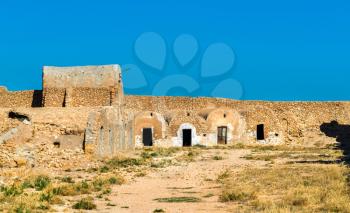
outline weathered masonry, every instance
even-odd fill
[[[344,134],[342,126],[350,123],[349,110],[350,102],[278,102],[256,101],[241,101],[219,98],[161,97],[124,95],[122,81],[122,71],[118,65],[109,65],[105,66],[59,67],[43,67],[43,90],[10,92],[4,87],[0,87],[0,147],[15,143],[14,149],[18,149],[18,144],[27,143],[37,144],[40,138],[46,140],[39,145],[57,149],[79,149],[94,156],[107,157],[112,156],[120,150],[153,146],[166,147],[175,146],[179,147],[201,145],[207,146],[224,145],[243,143],[276,144],[297,144],[307,146],[320,146],[332,143],[339,139],[338,135]]]

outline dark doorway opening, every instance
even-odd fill
[[[186,147],[192,146],[192,130],[190,129],[183,129],[183,146]]]
[[[143,142],[144,146],[152,146],[153,144],[152,133],[152,129],[150,128],[143,128]]]
[[[42,107],[43,95],[43,91],[41,90],[34,90],[32,101],[32,107]]]
[[[264,124],[260,124],[258,125],[257,126],[257,140],[263,140],[265,139],[264,130]]]
[[[227,126],[221,126],[219,127],[218,128],[217,137],[218,144],[227,144]]]

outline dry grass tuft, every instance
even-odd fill
[[[236,174],[227,175],[227,171],[222,175],[220,180],[223,184],[222,192],[219,199],[224,202],[235,202],[248,211],[264,211],[269,212],[274,211],[278,212],[282,211],[305,212],[350,212],[350,206],[349,187],[347,182],[348,168],[340,165],[285,165],[269,168],[248,168]]]

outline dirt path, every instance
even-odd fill
[[[141,177],[127,183],[127,184],[113,188],[112,194],[108,197],[111,201],[98,201],[98,212],[125,212],[150,213],[157,209],[161,209],[167,212],[226,212],[227,207],[225,203],[218,202],[218,197],[220,190],[220,185],[216,182],[217,176],[228,168],[239,169],[249,165],[253,162],[240,158],[246,155],[251,151],[247,150],[204,150],[195,162],[188,163],[187,165],[173,166],[168,167],[149,172],[145,177]],[[165,203],[156,201],[155,199],[162,198],[171,198],[173,197],[193,197],[200,198],[201,202],[187,203]],[[212,156],[222,156],[223,160],[214,160]],[[117,206],[107,206],[107,203],[113,204]]]

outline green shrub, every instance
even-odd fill
[[[143,165],[145,164],[145,160],[140,158],[141,159],[131,158],[114,158],[107,162],[107,165],[111,168],[124,168],[132,166],[138,166]]]
[[[20,204],[13,210],[17,213],[30,213],[31,212],[30,209],[27,208],[25,204],[22,203]]]
[[[26,180],[21,184],[21,188],[24,189],[30,188],[34,188],[34,186],[30,180]]]
[[[3,194],[7,197],[11,197],[19,195],[23,193],[23,191],[20,187],[19,189],[16,185],[13,185],[9,186],[1,187],[1,192],[3,192]]]
[[[107,173],[109,171],[109,167],[105,166],[104,166],[100,168],[100,172],[103,173]]]
[[[112,178],[111,176],[108,180],[109,184],[116,185],[121,185],[125,181],[122,177],[118,176],[117,177],[113,176]]]
[[[91,210],[96,209],[97,205],[93,203],[93,199],[91,198],[84,198],[82,199],[73,205],[73,209]]]
[[[46,193],[42,193],[40,196],[40,199],[38,199],[42,202],[45,201],[50,202],[54,196],[54,194],[50,192]]]
[[[37,191],[40,191],[46,188],[50,183],[50,178],[47,176],[39,175],[41,176],[36,177],[35,181],[34,182],[34,186]]]
[[[97,179],[93,181],[92,184],[94,188],[94,190],[99,191],[101,191],[102,190],[104,185],[106,184],[104,180],[100,179]]]

